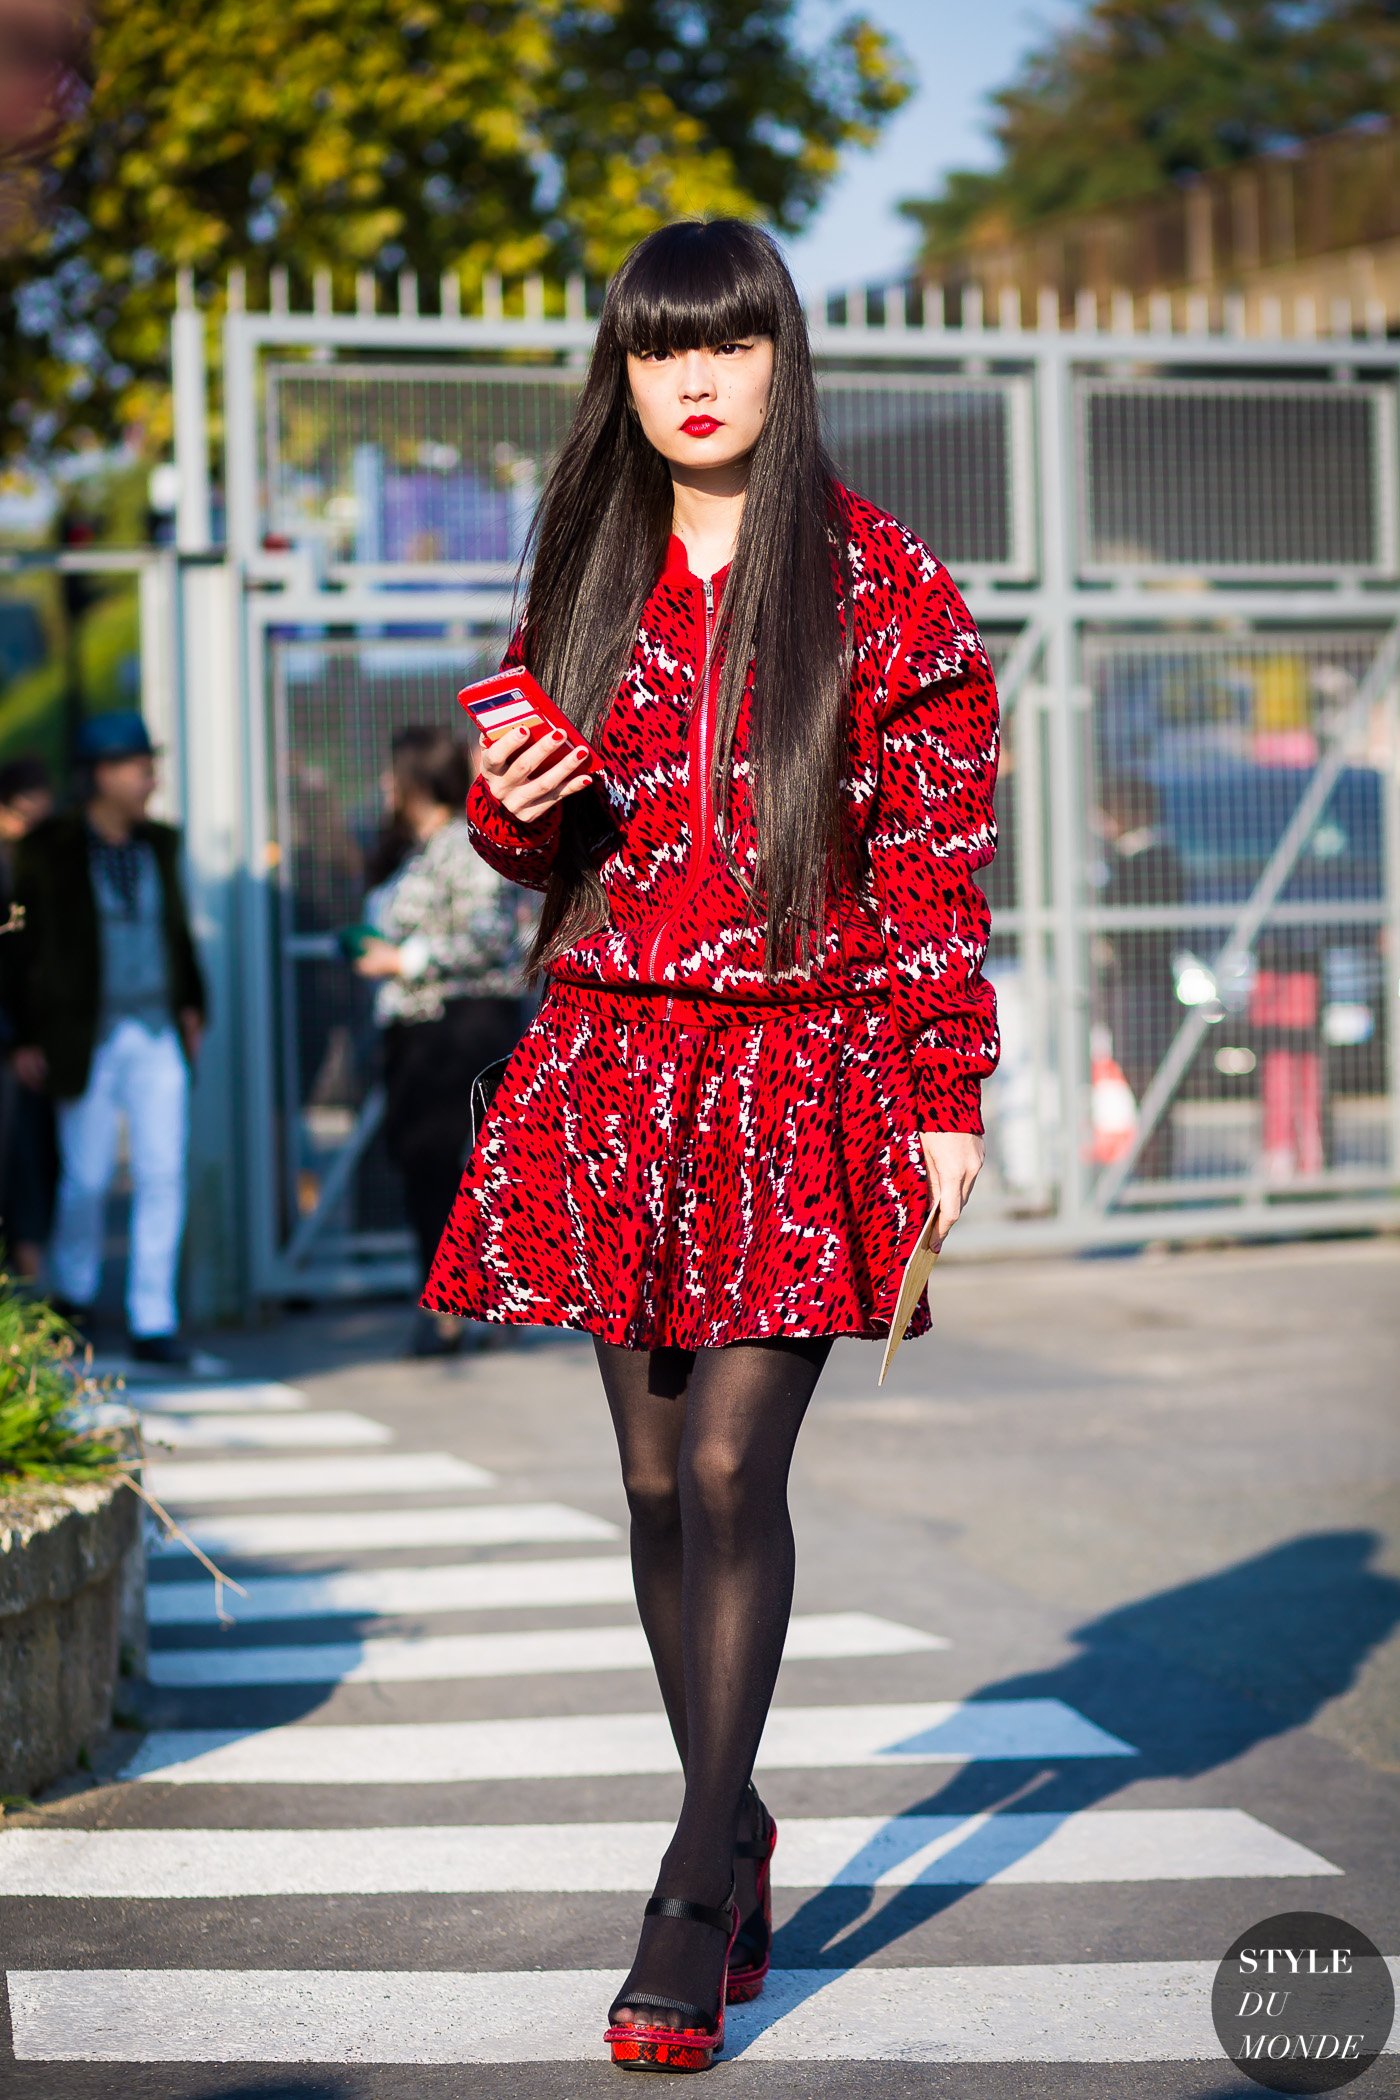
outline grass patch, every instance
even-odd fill
[[[21,1297],[6,1276],[0,1273],[0,1491],[29,1484],[60,1485],[102,1480],[128,1462],[127,1436],[121,1429],[89,1420],[94,1409],[109,1397],[109,1382],[93,1377],[72,1328],[46,1303]]]

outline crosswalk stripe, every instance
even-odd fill
[[[421,1682],[558,1673],[650,1669],[651,1655],[639,1625],[428,1636],[380,1636],[339,1644],[153,1651],[148,1668],[149,1681],[164,1688],[210,1688],[289,1684]],[[946,1647],[946,1640],[864,1613],[794,1615],[783,1652],[788,1660],[903,1654]]]
[[[496,1972],[325,1970],[18,1970],[8,1974],[15,2053],[19,2061],[408,2063],[607,2062],[601,2039],[606,2009],[622,1975],[623,1952],[617,1969]],[[724,2059],[768,2062],[1072,2063],[1223,2062],[1210,2012],[1216,1960],[774,1970],[759,2001],[729,2010]],[[1400,2052],[1400,2031],[1394,2031],[1387,2052]]]
[[[212,1516],[192,1520],[187,1529],[205,1552],[230,1558],[284,1558],[289,1556],[454,1545],[492,1546],[500,1544],[613,1540],[620,1528],[610,1521],[559,1503],[520,1503],[411,1508],[351,1512],[305,1511],[268,1514]],[[161,1539],[153,1549],[157,1557],[186,1557],[187,1549],[179,1539]]]
[[[413,1893],[648,1892],[673,1829],[659,1822],[297,1830],[14,1830],[0,1838],[0,1896],[138,1900]],[[1080,1811],[1063,1814],[1011,1812],[990,1816],[918,1816],[782,1819],[773,1877],[781,1888],[1155,1882],[1200,1879],[1336,1875],[1343,1870],[1238,1809]]]
[[[244,1381],[169,1387],[128,1389],[126,1396],[142,1415],[217,1413],[291,1412],[308,1408],[307,1394],[295,1387],[278,1381]]]
[[[153,1731],[123,1770],[123,1778],[174,1784],[343,1785],[453,1783],[481,1779],[560,1778],[676,1771],[677,1757],[664,1715],[648,1712],[435,1723],[289,1726],[239,1731]],[[770,1767],[799,1768],[1136,1755],[1130,1746],[1055,1699],[776,1708],[770,1713],[758,1756]]]
[[[450,1454],[431,1452],[355,1456],[206,1461],[155,1461],[148,1465],[144,1478],[152,1493],[170,1508],[183,1509],[199,1504],[311,1498],[321,1500],[335,1495],[377,1497],[406,1493],[489,1488],[496,1484],[492,1473]]]
[[[147,1442],[199,1450],[251,1450],[323,1447],[340,1448],[386,1444],[395,1440],[389,1427],[356,1412],[327,1410],[319,1412],[273,1412],[168,1414],[146,1425]]]
[[[633,1597],[630,1562],[625,1556],[596,1557],[409,1568],[349,1569],[302,1576],[248,1578],[245,1596],[229,1594],[224,1600],[224,1612],[240,1623],[347,1615],[396,1615],[619,1602]],[[147,1616],[150,1626],[217,1623],[215,1588],[207,1579],[158,1583],[147,1592]]]
[[[249,1378],[245,1380],[224,1380],[215,1386],[133,1386],[126,1387],[126,1399],[144,1415],[289,1415],[310,1404],[300,1386],[285,1386],[273,1378]]]

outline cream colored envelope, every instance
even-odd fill
[[[938,1214],[932,1211],[907,1260],[890,1325],[877,1385],[881,1384],[901,1342],[920,1295],[928,1281],[939,1250],[935,1229]]]

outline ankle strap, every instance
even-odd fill
[[[664,1916],[704,1923],[709,1925],[729,1936],[733,1927],[732,1900],[723,1907],[707,1906],[685,1899],[652,1895],[644,1905],[644,1916]]]
[[[733,1848],[734,1856],[761,1861],[769,1858],[772,1847],[772,1820],[751,1779],[745,1789],[745,1797],[749,1802],[760,1829],[766,1832],[764,1838],[736,1842]]]

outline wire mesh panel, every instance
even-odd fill
[[[457,365],[274,362],[265,367],[266,535],[292,543],[317,540],[333,560],[371,569],[454,565],[504,577],[514,571],[540,488],[568,428],[582,375],[566,368],[486,368],[463,361]],[[838,468],[848,482],[922,534],[951,567],[1020,580],[1032,574],[1028,381],[1020,378],[828,373],[821,382],[824,411]]]
[[[1388,577],[1396,572],[1393,387],[1369,384],[1319,384],[1220,377],[1205,381],[1079,378],[1075,388],[1081,529],[1081,573],[1091,577],[1187,570],[1220,578],[1329,576],[1338,571]]]
[[[996,991],[1001,1053],[997,1069],[984,1089],[983,1110],[987,1136],[986,1172],[978,1191],[978,1216],[982,1221],[1044,1215],[1054,1210],[1062,1174],[1063,1133],[1056,1079],[1055,940],[1050,930],[1052,875],[1047,815],[1049,766],[1040,684],[1025,673],[1040,666],[1040,650],[1020,673],[1012,668],[1025,645],[1025,632],[984,625],[983,634],[1002,692],[1000,754],[995,792],[996,856],[976,877],[991,909],[992,933],[985,970]]]
[[[275,987],[280,1147],[280,1244],[319,1205],[335,1157],[354,1139],[358,1120],[378,1074],[378,1039],[372,1016],[373,986],[355,974],[336,943],[335,930],[361,921],[373,855],[387,813],[385,786],[394,732],[412,724],[457,726],[457,685],[496,666],[505,635],[419,635],[391,638],[312,639],[274,633],[268,651],[269,723],[275,760],[267,816]],[[401,1188],[377,1139],[368,1144],[336,1210],[317,1234],[318,1253],[350,1251],[402,1230]]]
[[[840,476],[924,537],[967,591],[1005,688],[997,858],[985,873],[1004,1052],[985,1094],[989,1161],[969,1231],[984,1243],[1098,1244],[1192,1226],[1396,1214],[1400,1190],[1400,1049],[1393,1030],[1400,929],[1400,703],[1372,668],[1400,651],[1394,345],[1191,341],[1164,357],[1160,333],[1142,344],[1012,330],[873,327],[868,313],[846,348],[834,322],[819,335],[818,380],[828,438]],[[455,685],[499,656],[498,604],[470,587],[512,578],[536,501],[578,400],[586,335],[497,319],[356,316],[241,318],[236,325],[228,474],[234,550],[247,561],[249,662],[266,666],[267,780],[272,937],[266,988],[277,1067],[275,1110],[260,1098],[249,1145],[276,1156],[282,1279],[310,1243],[354,1260],[370,1287],[407,1254],[398,1185],[377,1142],[364,1144],[377,1071],[370,988],[340,959],[334,931],[359,917],[393,729],[453,717]],[[326,551],[330,566],[262,559],[268,539]],[[453,605],[484,622],[448,632]]]
[[[568,426],[582,375],[558,368],[484,368],[464,360],[456,364],[271,362],[266,368],[266,530],[289,541],[319,538],[333,559],[363,566],[474,565],[485,574],[510,575],[519,558],[539,488]]]
[[[919,533],[950,568],[1017,580],[1031,576],[1035,560],[1030,495],[1030,393],[1024,377],[826,373],[820,380],[823,410],[836,467],[846,482]]]
[[[1386,790],[1395,759],[1395,694],[1358,711],[1358,694],[1379,646],[1376,632],[1256,632],[1243,636],[1089,637],[1085,657],[1093,698],[1093,791],[1085,871],[1093,1009],[1093,1159],[1108,1166],[1134,1131],[1140,1104],[1183,1025],[1203,1026],[1195,1054],[1139,1153],[1125,1200],[1156,1203],[1259,1188],[1300,1192],[1383,1177],[1391,1163],[1390,1026],[1386,968]],[[1336,774],[1314,820],[1288,845],[1295,814],[1323,765]],[[1263,881],[1277,893],[1256,935],[1241,946],[1234,932]],[[1238,946],[1239,957],[1223,972],[1217,958]]]

